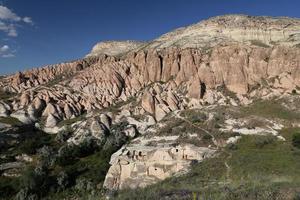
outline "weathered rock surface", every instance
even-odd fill
[[[197,147],[193,145],[167,145],[164,143],[159,143],[154,146],[144,145],[141,143],[136,143],[124,147],[112,155],[110,163],[112,165],[109,170],[105,178],[104,187],[111,189],[118,189],[142,187],[158,182],[177,173],[181,173],[187,171],[192,161],[200,161],[213,155],[216,150],[204,147]]]
[[[98,43],[94,46],[90,54],[87,55],[87,57],[91,56],[95,56],[104,55],[104,54],[114,56],[121,55],[127,53],[132,50],[136,49],[146,44],[147,43],[142,42],[132,41],[106,41]]]

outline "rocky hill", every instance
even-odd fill
[[[98,195],[103,196],[102,187],[110,191],[148,186],[174,176],[188,176],[191,165],[202,166],[216,158],[223,158],[224,179],[217,182],[231,187],[231,183],[238,179],[230,173],[236,164],[231,160],[240,157],[239,151],[233,151],[235,147],[252,135],[264,146],[292,144],[292,133],[287,134],[287,129],[297,133],[300,120],[299,105],[300,95],[300,20],[288,18],[258,17],[242,15],[227,15],[212,18],[187,27],[177,29],[149,42],[121,41],[110,41],[98,43],[86,57],[78,60],[29,70],[0,78],[0,108],[1,152],[0,165],[1,179],[9,186],[1,187],[1,191],[6,191],[8,196],[12,196],[16,193],[25,198],[40,198],[46,195],[56,198],[54,193],[45,194],[37,193],[43,188],[27,186],[15,189],[12,182],[21,177],[24,166],[34,167],[33,176],[57,177],[57,183],[40,183],[55,191],[72,191],[78,189],[90,193],[90,189]],[[171,198],[180,199],[189,198],[193,191],[188,189],[179,194],[171,190]],[[294,174],[287,174],[278,166],[279,173],[273,179],[288,178]],[[291,172],[297,173],[299,161],[290,162]],[[109,191],[104,194],[118,198]],[[167,198],[167,194],[159,194],[162,199]],[[276,192],[284,195],[283,191],[272,191],[270,195]],[[297,179],[291,183],[299,183]],[[120,192],[124,197],[128,194]],[[296,154],[300,151],[295,147]],[[58,173],[61,169],[65,174]],[[257,170],[253,176],[257,176]]]

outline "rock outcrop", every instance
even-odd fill
[[[112,165],[109,170],[105,178],[104,187],[111,189],[120,189],[142,187],[155,183],[176,174],[186,172],[189,168],[191,162],[195,160],[199,162],[206,158],[211,157],[216,150],[204,147],[198,147],[189,144],[175,145],[159,143],[154,146],[144,145],[140,142],[135,144],[129,145],[122,148],[112,155],[110,163]],[[168,139],[167,137],[163,139]]]
[[[87,57],[103,55],[107,55],[114,56],[123,55],[129,52],[129,51],[134,50],[147,44],[143,42],[131,41],[105,41],[103,42],[97,43],[93,48],[90,54],[87,55]]]

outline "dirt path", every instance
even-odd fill
[[[184,121],[190,125],[206,133],[211,136],[212,141],[213,143],[217,148],[218,150],[219,148],[219,147],[213,134],[212,134],[206,130],[194,124],[190,121],[181,116],[180,116],[179,112],[181,111],[176,111],[175,113],[176,117]]]
[[[228,155],[226,159],[224,160],[224,164],[226,168],[226,179],[229,180],[230,180],[231,167],[230,166],[228,163],[228,162],[232,157],[232,153],[226,151],[221,147],[218,144],[213,134],[212,134],[206,130],[201,127],[200,127],[196,125],[190,121],[181,116],[180,116],[179,112],[181,111],[176,111],[174,112],[176,117],[184,121],[190,125],[200,130],[205,132],[206,133],[211,136],[213,144],[217,147],[217,149],[224,153]]]

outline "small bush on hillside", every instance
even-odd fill
[[[67,173],[63,171],[62,171],[58,174],[57,179],[57,183],[59,187],[58,186],[58,190],[65,190],[66,188],[69,184],[69,178]]]
[[[212,136],[208,134],[205,134],[202,139],[205,140],[211,140],[212,138]]]
[[[292,143],[294,147],[300,148],[300,132],[296,132],[295,134],[294,132],[292,139]]]
[[[207,116],[206,114],[201,112],[197,110],[186,110],[181,113],[181,117],[182,116],[186,118],[192,122],[195,123],[200,123],[206,121],[208,117]]]
[[[275,137],[270,135],[266,135],[268,136],[258,137],[256,137],[255,140],[255,146],[259,148],[263,148],[265,146],[269,144],[271,144],[275,141]]]
[[[237,150],[238,148],[238,146],[234,143],[229,143],[227,146],[228,149],[231,150]]]
[[[64,166],[74,163],[75,158],[73,152],[74,152],[72,147],[74,146],[70,145],[63,145],[58,151],[56,160],[56,164],[58,164],[60,166]]]

